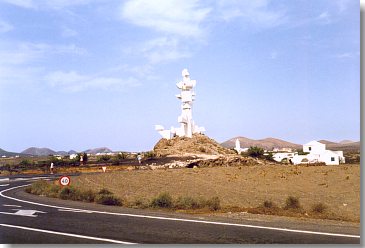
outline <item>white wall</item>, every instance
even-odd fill
[[[311,143],[303,145],[303,152],[307,152],[315,154],[319,154],[324,152],[326,150],[326,146],[325,144],[317,143]]]

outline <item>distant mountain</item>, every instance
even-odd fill
[[[31,147],[21,152],[23,154],[27,154],[35,156],[42,156],[55,155],[58,153],[48,148],[43,148]]]
[[[330,150],[339,150],[346,151],[359,152],[360,150],[360,141],[356,142],[348,143],[337,143],[333,142],[330,144],[326,144],[326,148]]]
[[[56,154],[57,155],[65,156],[69,154],[65,151],[57,151]]]
[[[13,152],[9,152],[4,150],[0,148],[0,157],[5,156],[7,157],[20,156],[24,154],[21,154]]]
[[[69,152],[68,150],[68,154],[77,154],[78,152],[74,150],[70,150]]]
[[[354,141],[350,140],[343,140],[339,142],[339,144],[343,144],[356,143]]]
[[[326,146],[331,145],[335,145],[338,143],[326,140],[320,140],[317,142],[323,143],[321,144],[326,144]]]
[[[257,146],[268,150],[272,150],[274,148],[286,148],[299,149],[303,146],[282,140],[274,138],[268,138],[257,140],[250,139],[245,137],[235,137],[220,144],[224,147],[229,148],[234,148],[235,146],[235,142],[237,138],[240,140],[241,148],[246,148],[252,146]]]
[[[91,154],[104,153],[108,153],[113,152],[113,151],[106,147],[100,147],[102,148],[97,148],[85,150],[84,152],[87,153]]]

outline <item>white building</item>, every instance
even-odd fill
[[[191,138],[193,134],[197,133],[201,133],[205,132],[205,127],[198,127],[194,122],[192,116],[192,106],[195,99],[195,92],[193,92],[193,88],[194,88],[196,84],[196,80],[191,80],[190,75],[187,69],[183,69],[182,74],[183,80],[175,85],[181,90],[180,94],[176,95],[177,98],[181,100],[182,104],[181,103],[182,112],[177,121],[181,124],[179,128],[175,128],[173,127],[169,130],[165,130],[163,126],[159,125],[155,125],[155,128],[160,134],[163,138],[170,139],[175,136],[183,137],[187,137]]]
[[[235,147],[234,150],[236,150],[238,154],[241,154],[243,152],[247,152],[249,148],[241,148],[239,139],[236,139],[235,143]]]
[[[293,158],[296,156],[298,156],[298,153],[296,152],[276,152],[278,153],[274,153],[272,158],[276,161],[279,162],[283,162],[283,160],[287,160],[287,162],[293,161]]]
[[[77,158],[77,154],[72,154],[68,157],[71,159],[73,159]]]
[[[341,163],[345,163],[345,158],[343,155],[343,151],[336,151],[326,150],[326,145],[321,143],[317,141],[312,141],[308,143],[303,145],[303,152],[309,153],[306,155],[297,155],[292,158],[292,162],[295,164],[310,163],[323,162],[327,165],[338,165]]]

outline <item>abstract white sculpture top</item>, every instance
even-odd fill
[[[175,136],[183,137],[187,137],[191,138],[193,133],[203,133],[206,129],[203,127],[199,127],[195,125],[192,116],[192,105],[195,98],[195,93],[192,91],[196,84],[196,80],[191,80],[190,75],[187,69],[182,70],[182,77],[184,78],[179,82],[175,85],[181,90],[180,94],[176,95],[177,99],[181,99],[182,105],[181,103],[182,112],[177,121],[181,124],[179,128],[170,127],[172,128],[170,130],[166,130],[160,125],[156,125],[155,128],[162,136],[163,138],[170,139]]]

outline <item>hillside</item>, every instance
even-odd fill
[[[21,152],[23,154],[27,154],[35,156],[45,156],[58,154],[56,152],[48,148],[43,148],[31,147]]]
[[[91,154],[104,153],[109,153],[113,152],[113,151],[106,147],[100,147],[102,148],[97,148],[85,150],[84,152],[87,153]]]
[[[361,145],[359,140],[358,142],[346,143],[334,143],[326,145],[326,148],[330,150],[340,150],[350,152],[359,152]]]
[[[282,140],[273,138],[268,138],[257,140],[250,139],[245,137],[235,137],[220,144],[224,147],[229,148],[233,148],[235,147],[235,143],[237,138],[241,141],[240,142],[242,148],[246,148],[252,146],[256,146],[261,147],[265,149],[271,150],[274,148],[287,148],[300,149],[302,145],[296,144]]]
[[[350,140],[343,140],[337,143],[341,144],[345,144],[352,143],[356,143],[354,141]]]
[[[229,154],[234,154],[234,152],[226,148],[222,147],[219,143],[212,139],[204,135],[198,134],[194,134],[192,138],[180,137],[175,137],[169,140],[165,139],[160,139],[154,147],[153,149],[157,156],[172,155],[183,155],[188,153],[195,154],[208,154],[212,155]]]
[[[13,152],[9,152],[4,150],[0,148],[0,157],[4,156],[9,157],[15,156],[19,155],[19,156],[23,154],[21,154]]]

